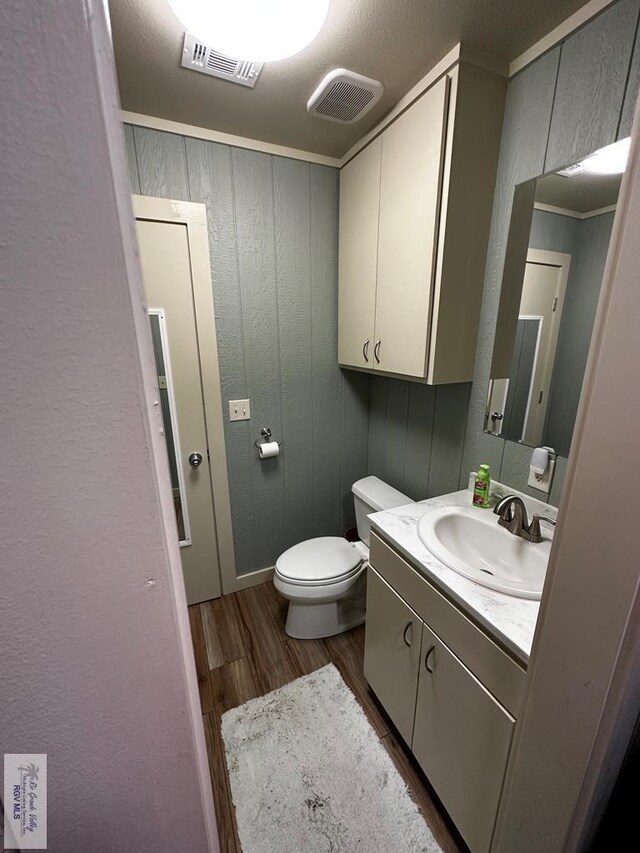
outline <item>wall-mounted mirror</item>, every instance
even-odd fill
[[[623,140],[555,173],[544,175],[516,187],[507,247],[486,408],[485,431],[525,445],[553,447],[561,456],[568,456],[595,317],[629,140]]]
[[[180,546],[189,545],[191,540],[187,510],[184,497],[186,493],[182,469],[179,463],[180,453],[178,437],[175,405],[169,357],[165,315],[163,311],[158,309],[149,309],[148,313],[157,375],[158,390],[169,464],[174,506]]]

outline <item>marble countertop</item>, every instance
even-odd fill
[[[452,505],[471,506],[471,494],[467,489],[450,494],[376,513],[369,516],[373,528],[378,532],[419,571],[469,616],[526,666],[528,662],[538,615],[540,602],[511,596],[479,585],[451,570],[430,552],[418,537],[417,522],[429,509]],[[554,507],[498,484],[493,484],[499,494],[518,494],[524,500],[529,516],[534,512],[555,519],[557,511]]]

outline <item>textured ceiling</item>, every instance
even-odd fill
[[[599,210],[604,207],[609,207],[617,202],[623,175],[591,175],[587,172],[567,178],[562,175],[548,175],[539,179],[536,185],[536,201],[575,211],[579,213],[587,213],[592,210]]]
[[[568,177],[552,174],[538,180],[536,187],[535,201],[583,213],[604,208],[616,204],[620,188],[622,175],[597,175],[584,173]]]
[[[296,57],[266,65],[253,90],[180,68],[183,29],[165,0],[109,0],[122,109],[332,156],[339,157],[380,120],[417,81],[460,41],[510,62],[584,4],[585,0],[331,0],[327,22],[317,39]],[[306,101],[327,72],[340,66],[382,81],[386,90],[379,104],[359,122],[347,127],[313,117],[306,112]]]

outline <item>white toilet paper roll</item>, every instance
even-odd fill
[[[279,444],[275,440],[270,442],[263,442],[258,445],[258,450],[260,459],[265,459],[279,456]]]

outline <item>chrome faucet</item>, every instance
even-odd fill
[[[540,515],[534,515],[529,525],[526,508],[522,499],[514,495],[508,495],[500,500],[493,510],[494,514],[499,515],[498,524],[506,529],[512,534],[532,543],[539,543],[543,541],[539,522],[545,522],[555,526],[556,522]]]

